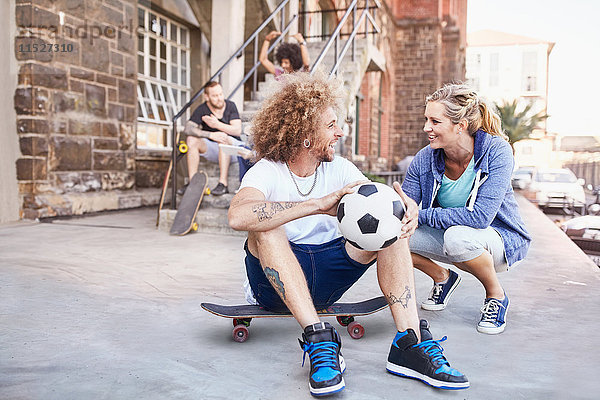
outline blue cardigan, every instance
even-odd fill
[[[492,226],[502,237],[508,264],[512,265],[526,256],[531,239],[521,218],[511,185],[511,177],[514,166],[513,154],[509,143],[500,137],[491,135],[479,129],[475,134],[474,151],[476,178],[466,206],[458,208],[441,208],[434,203],[445,169],[444,152],[440,149],[433,149],[428,146],[420,150],[412,161],[402,186],[403,191],[420,205],[418,221],[419,225],[427,225],[437,229],[446,229],[451,226],[462,225],[482,229]]]

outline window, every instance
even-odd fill
[[[493,53],[491,54],[490,55],[490,65],[489,86],[491,87],[495,87],[499,85],[499,54],[497,53]]]
[[[534,51],[527,51],[523,52],[522,59],[522,90],[528,92],[537,91],[537,53]]]
[[[190,100],[190,45],[189,30],[181,24],[175,22],[151,9],[138,5],[138,84],[137,88],[138,100],[138,121],[137,146],[143,148],[171,148],[172,117]],[[189,118],[189,109],[187,115],[182,118],[182,123]]]

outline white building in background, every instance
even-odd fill
[[[468,34],[467,38],[466,61],[466,79],[478,92],[488,99],[500,105],[504,102],[519,99],[522,105],[533,103],[532,112],[547,111],[549,57],[555,43],[542,40],[496,31],[484,30]],[[545,130],[545,126],[539,127]]]

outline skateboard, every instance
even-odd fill
[[[249,326],[252,318],[292,317],[292,313],[277,313],[269,311],[258,305],[235,305],[231,306],[208,303],[201,303],[201,307],[212,314],[222,317],[233,319],[233,323],[234,327],[232,333],[233,339],[238,342],[243,342],[247,340],[249,336]],[[386,299],[381,296],[364,301],[351,303],[335,303],[328,308],[316,311],[321,316],[329,316],[336,317],[338,322],[345,327],[352,338],[359,339],[363,336],[365,331],[363,326],[354,320],[354,316],[359,316],[368,315],[382,310],[388,306]]]
[[[156,226],[159,226],[160,218],[160,211],[161,211],[165,201],[167,191],[169,187],[168,183],[171,178],[171,175],[173,167],[173,160],[171,159],[168,166],[162,186],[161,195],[157,211],[157,215]],[[180,140],[180,135],[178,132],[175,141],[176,143],[179,142],[176,155],[178,164],[188,151],[188,147],[185,141]],[[173,180],[175,180],[177,174],[173,174]]]
[[[195,221],[198,210],[203,199],[204,194],[206,190],[208,177],[204,171],[198,171],[192,178],[181,200],[170,231],[170,235],[177,235],[182,236],[193,230],[197,230],[198,226]]]

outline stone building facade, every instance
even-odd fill
[[[10,184],[3,186],[3,195],[18,199],[19,215],[12,211],[0,220],[32,219],[157,204],[161,184],[170,156],[170,118],[202,85],[215,69],[211,62],[233,52],[219,47],[219,31],[210,23],[219,13],[236,14],[245,24],[230,42],[238,47],[250,27],[261,24],[257,19],[268,15],[278,2],[262,0],[188,0],[177,2],[162,0],[8,0],[10,13],[1,16],[12,30],[3,34],[10,46],[9,56],[15,88],[10,90],[14,108],[2,113],[16,122],[0,139],[17,149],[2,166],[15,167],[16,177],[6,174]],[[383,0],[377,19],[383,31],[375,41],[386,59],[386,71],[366,72],[362,85],[357,117],[357,141],[353,143],[354,157],[365,170],[386,170],[407,155],[412,155],[425,144],[422,129],[423,97],[444,82],[464,78],[464,55],[466,15],[466,0]],[[345,6],[348,1],[312,2],[323,8]]]

